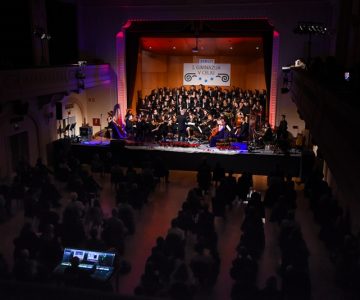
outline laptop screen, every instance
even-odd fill
[[[80,262],[80,268],[83,264],[83,266],[95,265],[107,267],[113,267],[115,257],[115,253],[107,252],[100,252],[92,251],[77,249],[65,248],[64,251],[63,255],[62,264],[66,264],[67,265],[71,262],[71,258],[74,257],[78,257]]]

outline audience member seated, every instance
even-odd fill
[[[30,257],[30,253],[27,249],[23,248],[17,256],[14,261],[13,271],[12,272],[15,279],[21,281],[33,282],[39,279],[39,266],[36,260],[35,260]]]
[[[197,181],[200,189],[205,193],[207,193],[210,187],[211,183],[212,174],[211,173],[211,169],[206,160],[205,158],[200,165],[199,165],[197,173]]]
[[[281,292],[279,290],[277,284],[277,280],[275,276],[271,276],[267,279],[266,284],[266,285],[259,293],[259,299],[262,300],[281,300],[282,298]]]
[[[26,255],[30,257],[28,258],[35,258],[39,249],[39,239],[32,226],[30,223],[25,223],[22,228],[20,233],[18,237],[14,239],[14,259],[18,258],[20,254],[25,254],[22,252],[25,248],[27,251]]]
[[[50,274],[54,270],[57,264],[61,261],[62,255],[62,246],[57,236],[56,236],[54,227],[52,224],[48,224],[44,229],[42,234],[40,235],[39,242],[39,249],[37,259],[43,268],[45,268],[45,273]]]
[[[79,267],[79,262],[80,262],[78,257],[74,256],[75,257],[72,257],[70,261],[71,265],[66,268],[64,272],[64,282],[66,286],[80,288],[93,288],[94,286],[94,282],[91,278],[91,274],[95,271],[96,266],[94,265],[92,269],[88,269],[82,268]]]
[[[211,255],[202,245],[198,244],[194,249],[196,253],[191,260],[190,266],[195,278],[196,278],[201,286],[210,286],[215,283],[213,282],[214,272],[216,272],[216,263]]]
[[[8,263],[6,261],[3,255],[0,252],[0,280],[9,280],[10,278]]]
[[[85,245],[85,249],[97,251],[103,251],[107,250],[107,248],[104,241],[103,240],[99,238],[99,233],[97,229],[98,228],[92,227],[89,233],[89,238],[86,240]]]
[[[135,215],[133,207],[126,202],[120,202],[118,206],[118,215],[119,217],[123,222],[127,230],[128,234],[130,234],[131,235],[135,233]]]
[[[216,182],[215,183],[216,188],[218,184],[225,176],[225,170],[221,165],[219,162],[217,162],[213,171],[212,181]]]
[[[102,237],[106,244],[108,248],[112,247],[116,248],[119,253],[123,253],[124,251],[124,239],[127,232],[126,228],[123,222],[119,219],[118,214],[118,210],[114,208],[113,210],[112,208],[112,215],[109,219],[105,220],[104,227],[102,235]]]
[[[230,271],[230,274],[232,278],[233,279],[237,282],[241,282],[245,284],[251,284],[255,283],[257,274],[258,267],[257,263],[250,254],[245,247],[240,247],[237,258],[232,262],[232,267]]]

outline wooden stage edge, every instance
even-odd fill
[[[104,158],[107,152],[111,152],[113,158],[123,166],[128,166],[130,162],[135,167],[141,167],[144,161],[154,160],[157,157],[161,158],[170,170],[177,170],[196,171],[201,162],[206,159],[208,163],[213,169],[218,162],[224,167],[226,171],[232,171],[236,173],[250,172],[257,175],[268,175],[278,170],[282,171],[285,175],[289,175],[293,177],[301,177],[303,168],[303,155],[297,151],[288,155],[271,153],[260,150],[252,152],[245,151],[241,153],[231,155],[227,154],[225,149],[223,155],[220,150],[215,153],[208,152],[200,153],[188,153],[185,147],[184,152],[172,151],[167,151],[166,148],[159,150],[142,147],[131,146],[131,149],[125,146],[125,141],[115,141],[105,144],[95,144],[88,145],[72,143],[70,147],[73,154],[80,159],[81,163],[90,163],[93,156],[97,153]]]

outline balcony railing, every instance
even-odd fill
[[[90,88],[105,83],[110,82],[114,79],[114,75],[113,71],[109,65],[105,64],[101,65],[92,65],[82,66],[74,65],[58,67],[38,68],[0,71],[0,100],[1,102],[34,97],[42,95],[52,94],[62,92],[78,91],[79,89]]]

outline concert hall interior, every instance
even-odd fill
[[[302,299],[358,299],[360,292],[360,191],[358,187],[360,164],[356,122],[359,115],[360,60],[360,0],[191,0],[13,0],[3,2],[1,11],[0,87],[0,299],[7,299],[233,299]]]

